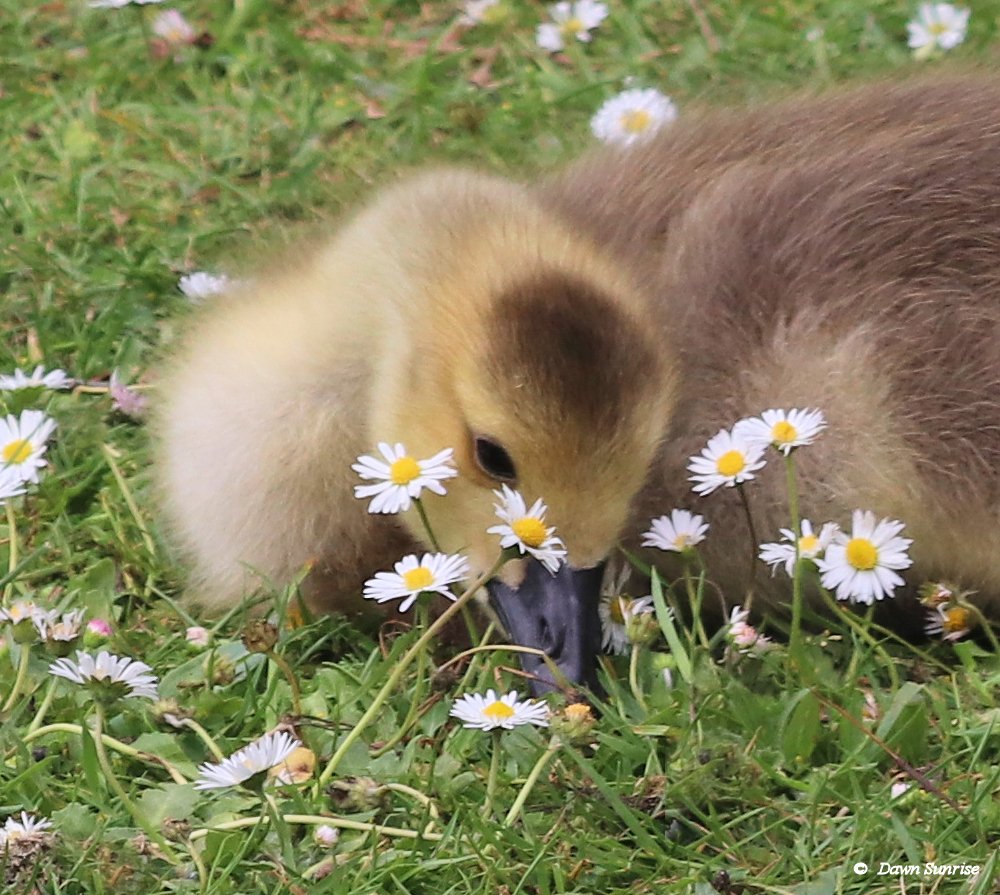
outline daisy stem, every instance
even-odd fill
[[[756,569],[758,540],[752,514],[746,494],[742,484],[736,484],[736,488],[747,520],[750,539],[750,559],[747,590],[743,605],[744,609],[749,610],[753,602],[754,590],[754,584]]]
[[[629,665],[629,683],[631,691],[638,704],[644,713],[648,713],[648,709],[639,686],[638,677],[638,664],[641,648],[639,644],[632,644]]]
[[[543,770],[562,745],[558,736],[553,736],[548,746],[531,770],[502,824],[503,828],[511,826],[517,818]]]
[[[30,646],[27,644],[20,644],[20,652],[17,673],[11,692],[0,710],[0,715],[5,716],[15,705],[25,682],[30,661]]]
[[[295,855],[290,838],[288,826],[283,817],[271,793],[264,793],[265,812],[269,817],[278,838],[282,854],[282,860],[286,867],[292,868],[296,867]]]
[[[417,511],[428,537],[429,543],[435,552],[440,552],[440,547],[434,534],[427,516],[426,511],[420,498],[416,496],[413,501],[416,507]]]
[[[701,610],[704,596],[704,589],[706,577],[706,571],[703,559],[693,548],[691,551],[697,563],[698,568],[697,587],[692,575],[689,562],[685,562],[684,581],[689,603],[692,608],[696,631],[702,645],[705,649],[709,649],[709,639],[703,623],[703,614]]]
[[[156,559],[157,555],[156,546],[148,527],[142,517],[138,505],[118,464],[114,453],[110,446],[102,443],[101,448],[102,452],[137,527],[150,558]]]
[[[97,757],[109,787],[113,790],[135,822],[161,850],[165,860],[172,864],[181,863],[160,831],[145,819],[138,811],[118,779],[112,767],[103,739],[103,729],[105,724],[104,707],[99,701],[95,701],[93,740]]]
[[[151,757],[166,770],[175,783],[182,784],[190,782],[171,764],[164,759],[136,749],[106,734],[101,734],[101,741],[103,745],[121,754],[140,761],[149,761]],[[67,733],[82,737],[83,729],[81,725],[68,723],[54,723],[28,732],[20,741],[25,744],[52,733]]]
[[[193,731],[203,742],[211,752],[218,762],[224,761],[226,757],[209,733],[197,722],[190,718],[184,718],[180,720],[181,725]]]
[[[975,606],[970,604],[966,604],[973,612],[991,645],[995,654],[1000,655],[1000,644],[994,632],[989,619]]]
[[[54,697],[55,691],[56,680],[50,677],[44,697],[36,713],[27,730],[28,735],[32,733],[41,727],[42,722],[50,707]]]
[[[831,609],[835,617],[843,619],[854,632],[861,639],[882,659],[890,678],[890,686],[893,691],[898,690],[900,686],[899,676],[893,659],[871,634],[867,626],[860,623],[855,619],[852,612],[833,599],[825,588],[819,588],[820,592]]]
[[[499,769],[501,746],[501,729],[496,728],[491,731],[491,742],[492,748],[485,800],[481,813],[484,818],[490,818],[493,813],[493,805]]]
[[[5,505],[5,511],[8,533],[8,581],[4,589],[3,600],[7,604],[13,596],[14,578],[18,563],[19,556],[16,523],[12,502],[8,501]]]
[[[501,555],[495,564],[472,583],[468,589],[431,624],[396,664],[385,683],[375,697],[369,707],[337,748],[318,779],[318,786],[324,786],[329,782],[338,766],[354,743],[377,716],[385,703],[406,672],[412,661],[420,655],[434,636],[471,601],[479,589],[493,577],[506,560],[505,556]]]
[[[789,647],[789,657],[797,666],[802,667],[802,643],[801,628],[803,601],[802,584],[802,566],[800,552],[801,522],[799,512],[797,486],[793,454],[790,450],[785,456],[785,462],[788,502],[794,539],[795,561],[793,576],[792,616]]]
[[[302,715],[301,700],[301,691],[295,674],[291,666],[283,656],[271,649],[265,653],[270,660],[280,669],[289,684],[291,693],[292,709],[293,714],[298,717]]]

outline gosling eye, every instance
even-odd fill
[[[492,439],[482,436],[476,436],[474,439],[475,457],[477,464],[482,471],[492,478],[502,482],[515,482],[517,477],[516,467],[512,459],[504,447]]]

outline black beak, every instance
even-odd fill
[[[555,664],[566,680],[558,680],[550,667],[541,657],[521,653],[522,668],[531,676],[533,693],[539,695],[567,684],[581,684],[596,691],[596,661],[601,643],[601,626],[598,607],[604,564],[580,570],[563,565],[554,575],[534,558],[528,558],[526,576],[519,587],[513,588],[496,578],[487,584],[492,605],[515,645],[542,649]]]

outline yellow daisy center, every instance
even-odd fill
[[[931,35],[938,36],[948,32],[948,27],[943,23],[938,22],[929,25],[928,30]]]
[[[725,476],[734,476],[740,473],[746,465],[745,458],[742,452],[735,450],[730,450],[721,455],[717,460],[717,469],[719,474]]]
[[[542,521],[534,517],[524,517],[512,523],[511,527],[515,535],[528,547],[539,548],[547,537],[547,529]]]
[[[799,552],[805,554],[816,550],[820,541],[817,536],[813,534],[800,537],[798,542]]]
[[[508,705],[500,701],[495,701],[483,709],[483,715],[489,718],[500,719],[509,718],[515,714],[513,709]]]
[[[674,537],[673,545],[679,549],[683,549],[689,546],[691,541],[691,535],[688,533],[679,533]]]
[[[877,565],[878,557],[878,550],[870,540],[863,538],[852,538],[846,546],[846,556],[848,563],[856,569],[863,571],[869,571]]]
[[[781,420],[772,427],[772,437],[775,442],[779,444],[787,444],[795,441],[798,437],[797,429],[791,423],[786,420]]]
[[[566,718],[572,721],[582,721],[591,718],[592,714],[590,706],[582,703],[575,703],[567,706],[564,711]]]
[[[617,597],[610,600],[608,608],[610,618],[615,624],[623,625],[625,620],[624,617],[626,606],[629,601],[623,597]]]
[[[497,3],[485,9],[481,15],[482,21],[487,24],[498,24],[503,21],[507,14],[506,6],[502,3]]]
[[[402,578],[407,588],[412,591],[418,591],[426,588],[433,584],[434,580],[433,574],[426,566],[419,566],[416,568],[402,573]]]
[[[392,463],[390,467],[390,477],[393,483],[397,485],[406,485],[420,475],[420,468],[418,462],[408,455],[400,458]]]
[[[21,464],[28,460],[32,453],[32,444],[26,439],[16,439],[5,445],[0,455],[6,463]]]
[[[621,127],[627,132],[633,134],[641,133],[648,129],[652,121],[652,117],[649,112],[641,109],[633,109],[622,114],[620,121]]]
[[[579,32],[585,30],[584,24],[578,17],[571,17],[561,24],[560,31],[564,37],[571,37],[575,35]]]
[[[966,630],[970,625],[971,613],[965,608],[956,606],[951,608],[944,613],[944,617],[942,624],[945,631],[949,633],[953,633]]]

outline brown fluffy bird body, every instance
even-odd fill
[[[453,446],[460,473],[446,497],[429,497],[426,507],[444,551],[466,551],[476,571],[488,568],[496,553],[492,492],[501,477],[479,453],[483,441],[502,448],[527,499],[545,498],[576,570],[599,564],[621,539],[635,543],[654,516],[682,506],[705,514],[714,529],[705,545],[711,575],[736,602],[743,596],[750,546],[745,521],[730,488],[701,499],[691,492],[686,463],[717,430],[773,406],[822,408],[830,425],[816,444],[797,453],[804,516],[846,524],[854,507],[901,519],[914,541],[909,581],[944,576],[979,592],[980,604],[997,607],[1000,579],[1000,84],[972,76],[938,83],[884,84],[740,112],[692,113],[642,147],[598,151],[533,189],[462,171],[431,172],[387,190],[322,248],[256,280],[206,311],[175,356],[160,411],[161,478],[170,525],[196,567],[195,592],[208,606],[230,605],[262,578],[282,584],[310,563],[312,600],[324,608],[357,608],[362,581],[424,542],[415,519],[372,516],[352,495],[351,462],[379,441],[402,441],[417,458]],[[781,464],[773,463],[746,489],[762,540],[789,524]],[[515,563],[503,575],[512,587],[527,573]]]

